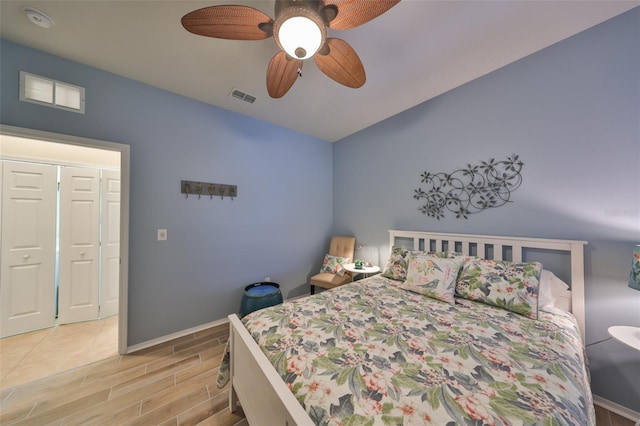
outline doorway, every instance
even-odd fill
[[[118,213],[120,217],[119,227],[116,231],[118,235],[119,245],[118,255],[111,259],[111,268],[107,265],[103,267],[108,270],[117,271],[118,278],[117,283],[119,297],[117,303],[118,319],[118,353],[123,354],[127,353],[127,325],[128,265],[128,239],[129,205],[128,201],[129,187],[129,146],[121,144],[33,130],[1,125],[0,130],[0,143],[2,158],[9,160],[16,160],[12,155],[11,147],[16,138],[21,142],[29,140],[40,144],[34,156],[58,156],[63,146],[69,147],[93,149],[102,157],[116,153],[119,157],[120,179],[121,191],[120,196],[121,200]],[[79,268],[74,272],[80,277],[88,269],[87,265],[92,262],[77,262]],[[87,291],[79,287],[75,292],[81,299],[86,299]],[[82,247],[78,254],[86,256],[90,255],[88,245],[83,251]],[[82,165],[75,160],[67,160],[67,166]],[[87,185],[87,181],[83,176],[79,181],[83,185]],[[44,162],[50,161],[50,157],[40,159]],[[20,254],[24,257],[32,255],[25,252]],[[71,231],[71,235],[78,235],[79,231]],[[80,209],[86,208],[86,202]],[[87,305],[83,300],[80,305]]]
[[[94,320],[117,314],[119,266],[120,157],[118,153],[19,138],[13,138],[4,142],[4,155],[1,164],[2,250],[0,298],[0,337],[6,337],[52,326]],[[39,158],[33,159],[32,153],[43,153],[42,144],[55,145],[57,158],[49,158],[45,164]],[[71,153],[84,163],[82,167],[61,164]],[[100,158],[104,164],[92,164],[92,158]],[[7,156],[22,157],[21,161],[7,160]]]

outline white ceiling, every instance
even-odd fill
[[[271,99],[266,90],[266,71],[269,60],[278,50],[273,38],[257,41],[222,40],[193,35],[180,26],[181,17],[192,10],[218,4],[240,4],[255,7],[273,17],[273,1],[219,0],[198,1],[176,0],[82,0],[30,1],[0,0],[0,34],[2,38],[117,74],[204,102],[333,142],[624,12],[640,5],[640,0],[627,1],[605,0],[594,1],[552,0],[521,1],[451,0],[430,1],[404,0],[383,15],[357,28],[344,31],[329,30],[328,36],[343,38],[357,51],[365,67],[368,80],[362,88],[353,89],[342,86],[322,74],[312,60],[305,61],[303,75],[282,99]],[[48,30],[33,25],[22,11],[22,6],[31,6],[50,16],[56,23]],[[229,96],[233,87],[258,97],[253,105]]]

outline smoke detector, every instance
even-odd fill
[[[42,28],[48,29],[52,27],[55,23],[50,17],[43,13],[38,10],[31,7],[25,7],[21,8],[27,16],[30,21],[36,25]]]

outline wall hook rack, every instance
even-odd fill
[[[185,198],[189,198],[189,195],[197,195],[198,200],[203,196],[201,195],[209,196],[211,200],[215,197],[219,197],[223,200],[225,196],[229,197],[232,201],[237,195],[237,185],[232,185],[215,183],[183,180],[181,182],[181,193],[185,194]]]

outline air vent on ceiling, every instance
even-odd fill
[[[242,100],[251,104],[255,102],[257,98],[254,96],[233,88],[231,92],[231,96],[238,99]]]

